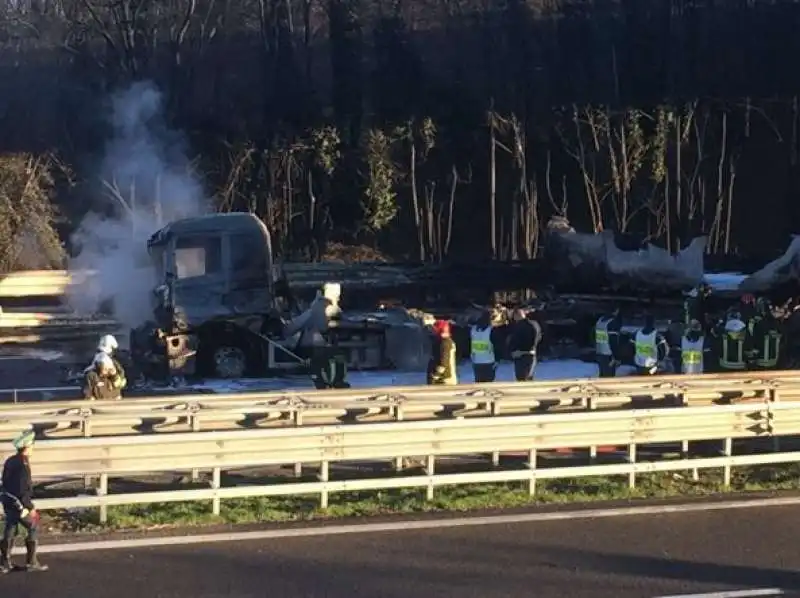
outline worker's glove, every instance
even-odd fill
[[[658,370],[658,366],[656,365],[657,366],[653,366],[647,370],[650,375],[655,375]]]
[[[620,366],[621,364],[621,362],[615,359],[613,359],[609,362],[609,366],[612,368],[616,368]]]
[[[30,514],[31,513],[29,509],[25,508],[23,508],[20,513],[21,520],[27,518]]]

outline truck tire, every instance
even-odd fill
[[[248,369],[248,360],[246,352],[238,346],[220,345],[213,350],[211,357],[211,365],[214,377],[224,379],[240,378],[244,377]]]

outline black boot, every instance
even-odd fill
[[[0,574],[8,574],[13,568],[10,558],[13,547],[13,539],[8,540],[0,540]]]
[[[40,563],[37,557],[37,543],[34,541],[26,540],[27,559],[25,568],[27,572],[47,571],[49,567]]]

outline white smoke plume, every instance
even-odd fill
[[[102,198],[96,209],[84,218],[71,238],[74,256],[67,265],[72,272],[93,271],[91,289],[84,285],[76,287],[68,296],[69,305],[79,314],[96,313],[105,301],[111,300],[115,318],[128,329],[139,326],[152,316],[152,291],[158,283],[148,258],[146,248],[147,239],[162,226],[175,219],[199,215],[208,212],[208,203],[199,182],[192,174],[180,135],[164,126],[163,96],[151,82],[138,82],[112,96],[110,122],[114,134],[106,146],[98,177],[102,182],[100,192]]]

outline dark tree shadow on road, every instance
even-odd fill
[[[800,572],[754,566],[728,565],[709,562],[699,562],[666,557],[659,557],[606,553],[552,546],[543,547],[543,552],[558,560],[566,558],[577,564],[578,568],[583,571],[590,570],[604,573],[687,581],[703,583],[749,587],[771,587],[780,588],[786,591],[800,591]],[[713,552],[707,556],[713,558]]]

